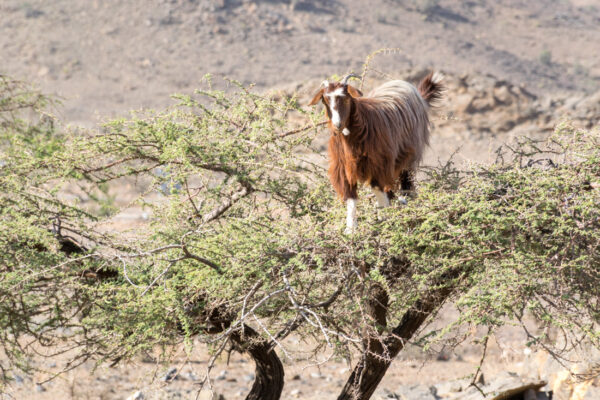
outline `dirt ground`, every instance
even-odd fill
[[[545,138],[560,120],[568,117],[587,129],[597,127],[600,120],[600,3],[596,0],[493,0],[469,1],[445,0],[124,0],[0,0],[0,72],[37,84],[44,91],[63,98],[58,117],[66,123],[95,129],[101,121],[141,108],[161,109],[173,103],[169,94],[194,92],[207,72],[213,75],[216,86],[225,87],[224,77],[255,84],[258,90],[297,91],[307,100],[323,78],[352,71],[360,73],[366,56],[381,47],[397,49],[374,59],[365,86],[366,90],[389,78],[415,79],[431,68],[447,74],[447,98],[433,116],[435,128],[425,162],[430,165],[445,160],[453,153],[459,162],[493,161],[496,147],[521,135]],[[140,389],[147,399],[195,398],[207,357],[200,347],[188,363],[158,366],[140,359],[133,364],[109,368],[101,365],[92,375],[92,363],[43,385],[34,384],[44,376],[19,376],[9,391],[17,399],[124,399]],[[403,386],[436,384],[457,380],[473,373],[480,358],[480,348],[468,344],[451,353],[423,354],[414,349],[404,353],[394,362],[374,398],[389,398]],[[339,359],[320,366],[289,366],[283,398],[333,399],[348,375],[348,365]],[[533,368],[520,331],[509,328],[491,343],[483,375],[490,378],[502,371],[529,373]],[[234,354],[228,367],[222,359],[216,366],[215,391],[228,399],[243,398],[253,380],[253,364]],[[39,360],[48,372],[61,368],[61,360]],[[161,379],[171,367],[180,368],[178,378],[168,383]]]

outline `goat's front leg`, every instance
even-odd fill
[[[345,233],[348,234],[352,234],[357,227],[357,214],[356,210],[357,204],[357,184],[353,185],[348,185],[347,189],[344,193],[344,198],[346,202],[347,208],[346,226]]]
[[[346,201],[347,205],[347,209],[346,226],[345,233],[350,234],[354,232],[354,230],[357,226],[357,218],[356,211],[357,199],[353,198],[350,198]]]

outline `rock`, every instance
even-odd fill
[[[423,385],[411,385],[409,386],[401,386],[395,390],[394,397],[388,397],[385,399],[415,400],[413,399],[424,400],[438,400],[436,388]]]
[[[301,393],[302,392],[298,389],[293,389],[290,393],[291,396],[298,397]]]
[[[211,32],[214,34],[226,34],[228,31],[220,26],[214,26]]]
[[[513,100],[513,98],[512,94],[507,86],[502,86],[494,88],[493,93],[494,99],[495,99],[497,103],[504,105],[508,105],[512,104]]]
[[[142,400],[145,398],[143,392],[138,390],[126,399],[127,400]]]
[[[544,386],[547,382],[537,379],[533,379],[523,378],[513,373],[506,372],[491,379],[490,383],[486,385],[479,385],[479,389],[472,387],[466,388],[464,395],[453,397],[458,400],[481,400],[485,399],[494,400],[501,400],[508,399],[521,394],[521,398],[528,391],[532,391],[537,394],[540,388]],[[486,398],[482,394],[482,392],[486,394]]]
[[[469,109],[474,97],[471,93],[468,92],[458,95],[454,101],[454,107],[457,112],[462,113],[466,113],[468,109]]]
[[[461,392],[469,386],[470,381],[466,380],[458,380],[454,381],[443,382],[435,385],[434,386],[437,395],[441,397],[446,397],[456,393]]]
[[[14,375],[13,378],[14,382],[20,385],[23,384],[24,380],[20,375]]]
[[[495,131],[500,132],[507,132],[514,128],[516,124],[515,120],[511,118],[500,118],[498,122],[498,124],[494,124],[493,127]]]
[[[248,3],[246,7],[246,12],[249,14],[254,14],[257,10],[258,7],[256,3],[252,2],[253,3]]]
[[[481,372],[480,372],[478,377],[476,381],[476,383],[481,385],[485,385],[485,378],[483,373]]]
[[[166,382],[172,381],[172,380],[176,379],[177,375],[177,368],[173,367],[171,367],[161,379],[161,381]]]
[[[596,110],[600,109],[600,91],[597,92],[587,97],[582,100],[578,106],[580,106],[586,109],[591,109]]]
[[[317,372],[314,372],[310,374],[311,378],[318,379],[322,378],[323,376],[323,375]]]
[[[203,391],[199,393],[197,397],[193,397],[191,398],[196,398],[198,400],[225,400],[225,397],[221,394],[214,393],[210,391]]]
[[[308,12],[312,12],[316,10],[315,6],[312,1],[301,1],[295,0],[290,4],[290,8],[294,11]]]
[[[173,15],[171,10],[169,10],[166,15],[165,15],[158,20],[159,25],[165,26],[177,24],[179,22]]]
[[[222,370],[216,378],[215,376],[215,380],[225,380],[227,375],[227,371],[226,370]]]
[[[392,399],[396,400],[400,398],[399,395],[387,389],[383,389],[383,395],[379,396],[379,399],[382,400],[388,400]]]
[[[217,10],[221,9],[225,9],[227,7],[227,3],[226,0],[213,0],[212,3]]]
[[[575,110],[578,105],[582,100],[583,98],[580,96],[574,96],[565,100],[564,104],[562,108],[565,110]]]
[[[184,376],[188,379],[192,381],[197,381],[198,379],[198,378],[194,373],[190,371]]]
[[[537,400],[537,398],[536,391],[535,391],[532,389],[527,389],[523,394],[523,400]]]
[[[469,113],[480,113],[488,111],[493,109],[495,104],[493,97],[484,96],[486,97],[482,97],[474,98],[470,105],[466,111]]]
[[[527,98],[531,100],[536,100],[537,98],[537,96],[527,90],[524,85],[518,85],[520,86],[516,87],[516,90],[518,90],[518,94],[522,97]]]
[[[243,381],[251,382],[255,380],[255,375],[253,373],[249,373],[251,374],[244,375],[243,379],[245,380]]]
[[[310,24],[306,26],[307,29],[313,33],[326,33],[326,30],[319,26],[314,24]]]
[[[44,12],[40,10],[37,9],[27,8],[25,12],[25,17],[29,19],[34,19],[44,15]]]
[[[35,387],[36,392],[40,392],[39,393],[47,391],[46,390],[46,388],[39,384],[38,383]]]
[[[563,101],[561,99],[557,99],[548,96],[541,98],[537,103],[537,105],[542,109],[546,110],[550,110],[562,105]]]
[[[543,380],[549,383],[542,389],[545,391],[552,391],[554,400],[571,400],[573,399],[582,400],[600,399],[600,389],[596,388],[592,386],[592,381],[582,381],[577,379],[573,379],[570,371],[564,368],[564,364],[556,360],[545,351],[540,351],[533,355],[525,370],[529,370],[530,374]],[[578,362],[568,365],[573,373],[583,376],[592,372],[600,359],[600,351],[591,349],[587,349],[586,358],[585,362]],[[572,359],[576,359],[577,354],[568,354]]]

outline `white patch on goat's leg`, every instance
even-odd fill
[[[388,207],[390,205],[390,201],[388,195],[384,192],[378,189],[378,188],[372,187],[373,193],[374,193],[378,203],[378,206],[382,208]]]
[[[357,222],[356,209],[357,199],[349,198],[347,201],[347,211],[346,228],[345,232],[348,234],[353,233],[355,228],[357,227]]]

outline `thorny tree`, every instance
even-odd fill
[[[72,355],[66,370],[92,359],[116,364],[144,352],[164,351],[184,341],[192,352],[195,340],[209,344],[213,350],[209,367],[223,351],[236,350],[249,354],[256,363],[256,378],[247,399],[279,399],[285,381],[281,357],[294,361],[297,356],[288,344],[289,335],[312,338],[314,362],[323,362],[320,354],[345,357],[359,355],[338,399],[369,399],[395,357],[409,341],[425,346],[464,326],[485,326],[492,331],[509,321],[521,322],[526,314],[598,347],[600,272],[600,135],[562,126],[547,144],[525,142],[500,156],[496,164],[458,173],[451,164],[427,170],[415,197],[405,206],[364,213],[356,235],[342,235],[342,205],[335,199],[312,141],[326,132],[320,128],[321,114],[307,111],[293,98],[260,95],[232,81],[229,94],[208,88],[191,97],[177,96],[179,104],[161,113],[145,113],[108,123],[97,133],[57,129],[47,110],[47,100],[20,83],[3,76],[0,82],[0,366],[3,380],[9,382],[13,368],[30,369],[29,357],[43,350]],[[433,320],[442,304],[453,301],[461,315],[444,329],[424,333],[425,322]],[[125,229],[117,226],[118,216],[129,209],[148,214],[148,222]],[[542,331],[529,333],[531,346],[552,346]],[[122,202],[118,193],[125,184],[138,196]],[[209,370],[203,384],[210,388]]]

